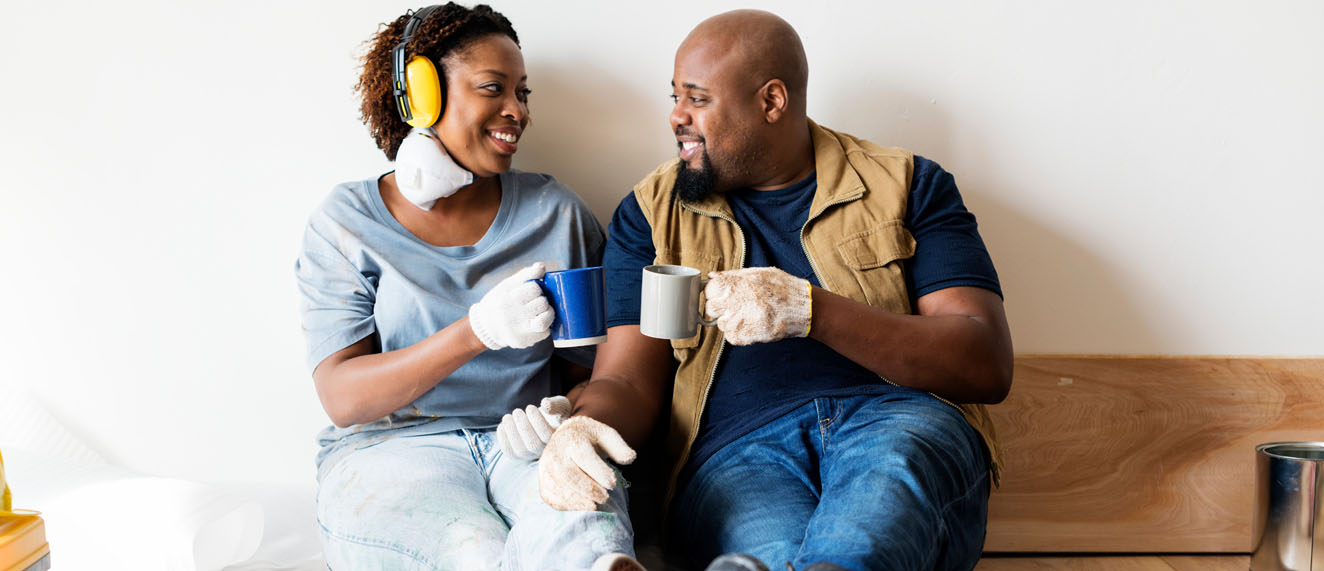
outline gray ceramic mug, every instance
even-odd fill
[[[644,335],[662,339],[686,339],[697,335],[700,325],[713,326],[715,322],[702,319],[699,304],[699,292],[708,279],[701,277],[701,271],[691,267],[675,265],[651,265],[643,268],[640,315],[640,330]]]

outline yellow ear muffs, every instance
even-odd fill
[[[432,126],[439,118],[443,110],[443,95],[441,91],[441,84],[436,67],[428,57],[416,56],[411,57],[406,67],[407,100],[411,117],[406,121],[410,126],[424,128]]]

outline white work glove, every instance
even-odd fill
[[[542,453],[553,432],[570,413],[572,409],[569,399],[563,396],[543,398],[539,406],[529,405],[523,409],[518,408],[503,416],[497,430],[498,442],[505,455],[522,460],[533,460],[538,458]]]
[[[807,280],[795,277],[775,267],[757,267],[711,273],[705,289],[706,309],[709,319],[714,319],[728,342],[739,346],[775,341],[790,337],[806,337],[811,325],[811,285]]]
[[[618,464],[628,464],[634,461],[636,453],[613,428],[586,416],[574,416],[560,425],[547,443],[538,467],[539,488],[542,499],[553,508],[564,511],[577,510],[593,510],[608,499],[608,491],[615,487],[617,479],[614,469],[599,454],[600,450]]]
[[[538,262],[524,268],[500,282],[469,310],[470,326],[480,341],[490,349],[495,350],[506,347],[523,348],[530,346],[550,335],[550,326],[554,319],[555,314],[538,285],[530,280],[541,278],[545,272],[544,264]]]

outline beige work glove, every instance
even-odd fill
[[[710,319],[715,319],[717,327],[723,332],[726,341],[739,346],[776,341],[789,337],[807,337],[811,322],[811,285],[807,280],[795,277],[775,267],[757,267],[711,273],[704,291],[707,299],[706,311]]]
[[[543,398],[539,406],[529,405],[523,409],[518,408],[503,416],[497,430],[498,442],[505,455],[522,460],[534,460],[540,456],[554,431],[572,410],[571,402],[564,395]]]
[[[636,453],[613,428],[589,417],[576,415],[560,425],[547,443],[538,467],[539,488],[542,499],[553,508],[565,511],[576,510],[593,510],[608,499],[608,491],[615,487],[617,479],[616,472],[600,455],[600,451],[617,464],[628,464],[634,461]]]
[[[526,348],[549,336],[550,327],[556,315],[536,282],[530,281],[543,277],[545,270],[544,263],[538,262],[525,267],[498,283],[477,303],[471,306],[469,312],[469,323],[476,337],[489,349],[496,350],[507,347],[516,348]]]

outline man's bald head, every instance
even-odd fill
[[[766,11],[744,9],[727,12],[708,18],[695,27],[682,43],[676,57],[691,56],[706,61],[739,84],[756,88],[773,79],[779,79],[784,83],[791,98],[791,108],[798,115],[804,115],[808,68],[807,59],[799,36],[791,25],[776,15]]]
[[[669,120],[677,141],[680,161],[675,192],[683,200],[697,200],[712,193],[740,188],[767,189],[781,188],[803,179],[813,170],[813,152],[806,114],[807,61],[799,37],[789,24],[772,13],[753,10],[740,10],[717,15],[702,22],[688,35],[676,53],[672,82],[674,105]]]

